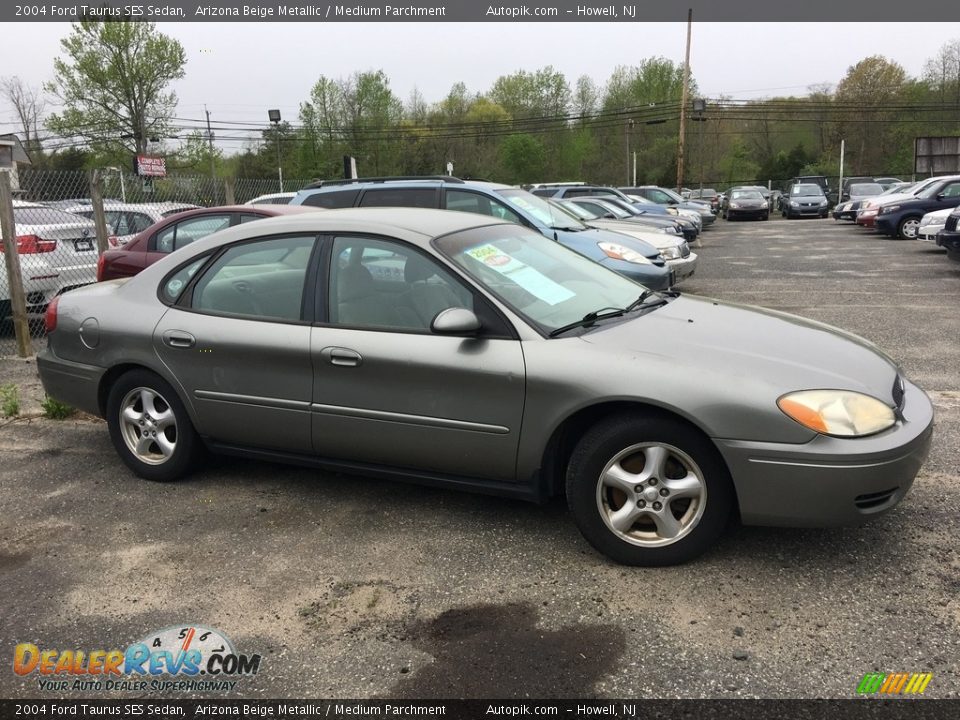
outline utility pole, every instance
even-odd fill
[[[676,192],[681,192],[684,179],[684,152],[686,121],[686,107],[688,102],[690,71],[690,53],[693,10],[689,8],[688,15],[687,38],[680,115],[680,121],[678,145],[677,178]]]
[[[213,152],[213,142],[214,136],[211,128],[210,113],[205,104],[206,121],[207,125],[207,134],[210,162],[211,179],[215,179],[216,175],[215,168],[215,161]]]
[[[627,185],[630,185],[631,177],[631,164],[630,141],[630,131],[632,130],[634,123],[634,119],[629,119],[625,125],[625,133],[624,137],[626,164],[626,181]]]

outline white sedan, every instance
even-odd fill
[[[954,208],[949,208],[930,212],[921,218],[920,225],[918,229],[917,238],[932,243],[936,246],[936,237],[940,230],[944,229],[947,217],[951,214]]]

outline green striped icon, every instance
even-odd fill
[[[922,694],[932,679],[932,673],[911,673],[902,672],[898,673],[868,673],[864,675],[857,689],[857,694],[885,694],[889,695],[902,694]]]

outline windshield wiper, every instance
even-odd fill
[[[555,337],[568,331],[580,327],[587,327],[594,324],[599,320],[621,316],[627,312],[626,308],[606,307],[595,311],[588,313],[579,320],[560,327],[550,332],[548,337]]]
[[[667,298],[679,297],[681,293],[677,290],[669,290],[659,291],[647,289],[632,303],[626,308],[626,312],[630,312],[642,308],[651,308],[667,302]],[[649,302],[648,301],[653,295],[659,295],[659,297]]]

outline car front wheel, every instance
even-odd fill
[[[201,448],[201,444],[184,406],[170,385],[154,373],[144,370],[133,370],[120,377],[111,388],[107,403],[107,421],[112,442],[124,463],[138,476],[153,481],[171,481],[186,475],[195,463]]]
[[[568,504],[578,527],[586,539],[598,550],[617,562],[629,565],[660,566],[682,563],[699,556],[715,543],[730,519],[734,496],[731,480],[723,461],[713,444],[699,432],[672,418],[619,415],[600,422],[584,435],[571,456],[566,482]]]
[[[920,220],[914,217],[902,219],[898,227],[897,235],[901,238],[911,240],[916,239],[918,235]]]

